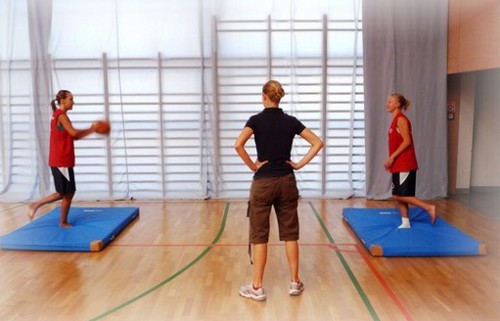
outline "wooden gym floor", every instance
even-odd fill
[[[301,199],[299,209],[301,225],[300,256],[300,274],[306,288],[302,296],[290,297],[287,291],[289,281],[288,270],[283,244],[278,242],[276,221],[272,215],[270,247],[264,283],[268,298],[266,302],[257,302],[238,296],[238,288],[251,280],[252,271],[247,252],[247,230],[246,205],[245,200],[100,202],[96,203],[75,202],[73,206],[140,206],[140,216],[102,251],[93,253],[61,252],[0,251],[0,320],[51,320],[142,320],[284,320],[288,321],[309,320],[419,320],[491,321],[500,319],[500,232],[500,220],[490,215],[485,215],[453,199],[431,200],[437,207],[439,216],[468,234],[486,243],[488,254],[484,256],[458,257],[371,257],[342,219],[342,208],[347,207],[394,207],[392,201],[374,201],[356,198],[347,200]],[[0,235],[5,234],[27,223],[26,204],[3,202],[0,206]],[[59,204],[53,204],[40,209],[39,216]]]

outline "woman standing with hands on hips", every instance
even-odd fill
[[[388,137],[389,147],[389,156],[384,163],[384,167],[392,173],[392,194],[398,205],[402,219],[402,224],[397,228],[411,228],[408,213],[410,204],[424,209],[430,214],[432,223],[436,221],[436,209],[434,205],[426,203],[415,196],[416,186],[416,172],[418,168],[415,151],[410,120],[402,113],[410,107],[410,101],[400,94],[396,93],[391,93],[388,98],[386,104],[387,111],[393,115],[393,119],[389,129]]]
[[[98,121],[93,123],[89,128],[81,130],[74,128],[67,114],[73,108],[74,102],[72,93],[67,90],[60,90],[51,102],[53,113],[50,123],[50,135],[49,164],[53,176],[56,192],[30,204],[28,207],[28,215],[31,221],[33,219],[38,208],[45,204],[60,200],[62,200],[60,212],[60,219],[59,223],[60,227],[72,227],[68,222],[68,215],[71,204],[76,188],[74,173],[75,160],[74,141],[85,137],[94,132],[105,134],[109,133],[110,128],[108,121]]]
[[[239,294],[244,297],[260,301],[266,300],[266,295],[262,286],[265,267],[266,263],[270,224],[269,220],[272,206],[274,206],[278,222],[280,240],[285,242],[286,253],[289,265],[290,274],[289,295],[299,295],[304,290],[304,286],[299,277],[299,252],[298,241],[299,237],[298,202],[299,195],[295,178],[294,170],[299,170],[307,164],[316,156],[323,146],[322,140],[296,118],[285,113],[279,106],[280,101],[285,93],[280,83],[274,80],[270,80],[262,88],[262,103],[265,108],[261,112],[250,117],[235,143],[236,151],[243,161],[254,173],[250,194],[248,213],[250,226],[249,231],[249,243],[253,245],[254,251],[254,267],[252,283],[242,286],[239,290]],[[297,163],[290,160],[293,138],[298,134],[310,144],[307,154]],[[253,161],[245,149],[245,144],[253,134],[257,152],[257,160]]]

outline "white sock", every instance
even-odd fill
[[[410,223],[409,218],[405,217],[402,217],[402,224],[397,228],[409,228],[411,227]]]

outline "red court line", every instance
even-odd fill
[[[413,321],[413,319],[408,311],[402,302],[398,298],[384,278],[378,271],[376,267],[372,263],[362,249],[359,244],[355,244],[357,251],[361,256],[367,265],[378,280],[389,296],[399,309],[403,315],[405,319],[409,321]]]
[[[336,251],[346,253],[358,253],[358,251],[356,247],[356,244],[340,244],[334,243],[336,244],[328,243],[327,246],[328,247]],[[339,249],[339,245],[343,246],[342,245],[354,247],[354,250],[341,250]]]
[[[151,248],[174,247],[205,247],[209,246],[218,247],[247,247],[249,243],[219,243],[215,244],[201,243],[184,243],[180,244],[170,243],[159,244],[145,243],[125,243],[123,244],[116,243],[108,245],[111,247],[138,247]],[[299,243],[299,246],[304,247],[311,247],[318,246],[327,247],[336,251],[342,252],[353,253],[357,253],[356,244],[347,243],[343,244],[339,243],[334,244],[328,243]],[[282,243],[268,243],[269,246],[278,246],[283,247],[286,246]],[[340,247],[352,247],[356,250],[341,250]]]

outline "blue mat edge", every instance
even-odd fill
[[[343,208],[342,213],[343,219],[363,245],[370,253],[372,256],[395,257],[434,257],[467,256],[487,255],[486,244],[478,240],[451,224],[447,222],[443,219],[438,217],[436,221],[440,220],[451,227],[477,242],[477,250],[473,253],[464,251],[460,252],[455,252],[452,254],[440,254],[424,252],[419,253],[417,252],[403,255],[399,254],[390,254],[384,253],[384,248],[381,244],[371,243],[361,237],[355,227],[345,215],[346,211],[364,211],[395,212],[399,213],[398,209],[390,208]],[[416,208],[410,208],[410,210],[414,209]]]
[[[100,240],[104,242],[104,247],[107,245],[117,237],[125,228],[129,224],[139,216],[139,208],[137,207],[132,207],[130,208],[135,208],[134,212],[125,220],[119,225],[110,233],[108,237],[103,240]]]
[[[3,239],[16,231],[23,228],[29,224],[29,223],[14,230],[4,235],[0,235],[0,250],[31,251],[76,252],[95,252],[100,251],[103,249],[123,231],[130,222],[136,219],[140,214],[140,207],[130,207],[122,207],[128,209],[133,209],[133,212],[124,220],[113,229],[107,236],[100,240],[93,240],[77,247],[68,246],[66,249],[60,246],[52,246],[45,244],[41,246],[37,246],[36,244],[30,244],[30,248],[26,248],[25,245],[22,246],[18,244],[10,244],[2,242]],[[115,209],[120,207],[74,207],[80,209],[99,209],[106,208]],[[60,207],[57,207],[48,212],[56,210]]]
[[[129,207],[131,208],[135,208],[134,212],[125,220],[119,225],[110,233],[108,237],[107,237],[102,240],[96,240],[92,242],[91,241],[90,248],[92,245],[92,243],[97,241],[101,241],[102,245],[97,251],[101,250],[105,247],[113,240],[134,220],[139,216],[140,211],[138,207]],[[95,251],[91,247],[90,251]]]

